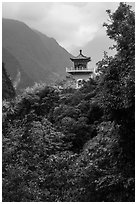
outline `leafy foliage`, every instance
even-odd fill
[[[125,157],[132,160],[134,164],[134,140],[135,132],[134,134],[135,124],[135,74],[134,76],[135,68],[135,13],[131,10],[129,6],[124,3],[120,3],[120,5],[116,11],[112,14],[108,9],[108,13],[110,18],[110,24],[104,24],[107,29],[107,35],[116,42],[115,47],[118,53],[113,57],[108,57],[105,53],[105,58],[99,64],[99,71],[103,71],[100,77],[99,89],[100,91],[98,94],[100,106],[103,107],[106,117],[106,118],[117,121],[120,126],[121,132],[121,144],[125,150]]]
[[[109,10],[107,11],[109,15],[111,23],[103,25],[107,27],[107,35],[116,42],[115,47],[118,53],[113,57],[108,57],[105,52],[105,58],[100,62],[98,64],[99,71],[103,73],[100,78],[100,82],[99,86],[102,94],[100,97],[100,100],[102,97],[102,105],[109,111],[113,111],[124,108],[128,108],[134,105],[134,89],[135,79],[134,75],[135,67],[135,16],[134,12],[130,10],[130,7],[123,3],[120,3],[120,5],[116,12],[112,14]]]

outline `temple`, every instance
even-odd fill
[[[89,80],[90,77],[91,79],[91,74],[94,72],[90,69],[88,69],[87,65],[90,60],[91,62],[91,58],[89,57],[87,57],[82,54],[82,50],[80,50],[80,52],[78,56],[76,57],[70,58],[73,63],[74,63],[73,67],[69,68],[66,68],[66,72],[72,75],[73,75],[73,76],[76,81],[76,88],[80,88],[82,85],[82,81],[85,80],[85,81]]]

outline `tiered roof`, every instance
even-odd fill
[[[91,61],[91,58],[89,57],[87,57],[82,54],[82,50],[80,50],[80,54],[76,57],[70,58],[72,61],[83,60],[87,61]]]

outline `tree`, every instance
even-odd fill
[[[114,47],[118,53],[113,57],[108,57],[106,53],[104,59],[98,63],[98,71],[103,72],[100,76],[100,82],[99,86],[101,91],[100,92],[101,96],[100,97],[103,106],[107,111],[115,114],[117,110],[125,108],[126,109],[134,106],[134,92],[135,78],[134,74],[135,68],[135,13],[131,10],[129,6],[124,3],[120,3],[118,9],[113,13],[109,10],[107,10],[110,19],[110,23],[108,24],[105,23],[104,25],[107,29],[107,34],[109,38],[114,40],[116,44],[115,43]]]
[[[101,106],[104,110],[105,118],[116,122],[120,128],[120,140],[123,152],[123,165],[128,163],[131,168],[128,169],[129,173],[134,175],[134,161],[135,147],[134,145],[135,141],[134,136],[135,138],[135,74],[134,76],[135,68],[135,13],[131,9],[131,7],[124,3],[120,3],[118,9],[113,13],[109,10],[107,10],[108,15],[110,20],[108,25],[106,22],[104,25],[106,27],[109,38],[115,41],[114,49],[115,48],[117,52],[114,57],[108,57],[105,53],[105,58],[100,62],[98,64],[99,71],[103,73],[100,75],[99,88],[98,100]]]

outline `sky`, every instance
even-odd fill
[[[112,11],[115,11],[119,4],[119,2],[40,2],[6,2],[2,4],[2,16],[5,18],[9,18],[19,20],[25,22],[29,26],[40,31],[48,36],[56,39],[59,44],[73,54],[76,54],[76,50],[87,46],[96,39],[97,35],[98,36],[103,39],[106,35],[105,28],[102,26],[105,21],[106,23],[108,19],[108,15],[106,14],[106,10],[109,9]]]

